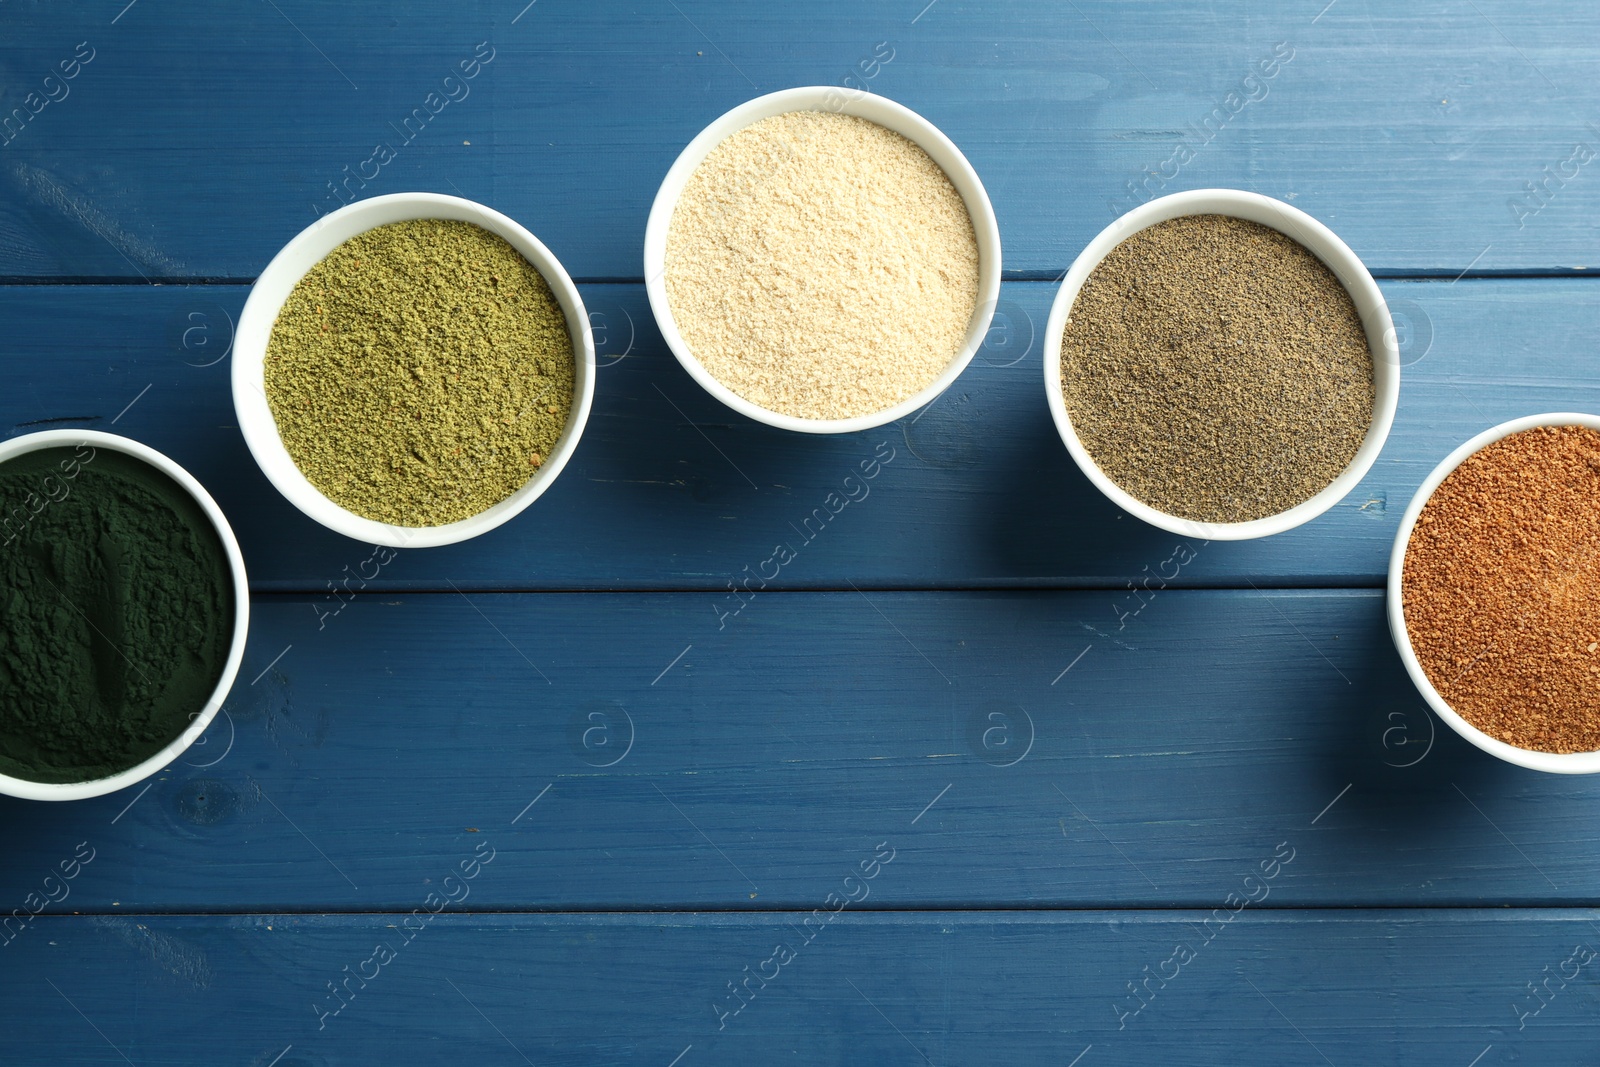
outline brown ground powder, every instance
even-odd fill
[[[1266,226],[1226,216],[1198,214],[1155,224],[1121,242],[1092,272],[1075,300],[1062,340],[1062,393],[1076,433],[1101,470],[1131,495],[1168,514],[1196,521],[1237,522],[1268,517],[1298,505],[1327,487],[1352,461],[1370,427],[1374,394],[1371,357],[1362,323],[1351,298],[1330,270],[1301,244]]]
[[[762,120],[729,136],[702,161],[685,186],[668,229],[664,280],[673,317],[689,348],[710,373],[740,397],[771,411],[809,419],[833,419],[877,413],[918,393],[941,374],[962,346],[978,296],[978,255],[974,231],[964,203],[942,170],[924,151],[902,136],[860,117],[800,110]]]
[[[1600,750],[1600,432],[1581,426],[1535,428],[1494,442],[1467,459],[1442,482],[1419,517],[1408,544],[1401,581],[1407,632],[1424,672],[1450,706],[1482,731],[1520,748],[1558,753]]]

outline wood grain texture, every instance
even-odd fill
[[[333,1067],[372,1063],[885,1063],[1562,1065],[1594,1062],[1600,781],[1538,775],[1487,758],[1427,714],[1391,648],[1380,589],[1399,514],[1437,460],[1484,426],[1540,410],[1600,410],[1594,251],[1600,232],[1600,87],[1593,75],[1600,10],[1590,5],[1157,2],[658,3],[250,4],[224,9],[190,0],[67,6],[0,0],[0,437],[71,425],[125,433],[173,455],[212,489],[240,536],[256,592],[246,661],[225,710],[203,741],[146,786],[71,805],[0,800],[0,1063]],[[340,199],[418,188],[483,200],[529,226],[582,282],[603,364],[591,424],[563,479],[521,518],[470,544],[384,558],[303,518],[263,480],[233,424],[226,354],[248,283],[293,235]],[[1251,189],[1287,200],[1331,225],[1384,281],[1406,364],[1399,415],[1385,451],[1361,487],[1320,520],[1265,542],[1192,545],[1119,515],[1071,465],[1042,403],[1041,333],[1060,273],[1114,215],[1149,195],[1211,185]],[[1008,279],[989,343],[954,387],[917,416],[872,433],[823,438],[780,433],[731,415],[692,384],[659,339],[640,282],[644,222],[663,173],[711,119],[761,91],[848,79],[923,112],[967,152],[997,207]]]
[[[1184,10],[1146,3],[845,3],[763,5],[598,3],[546,0],[520,14],[516,3],[350,8],[294,3],[226,10],[190,1],[88,11],[9,3],[0,73],[0,110],[19,108],[81,41],[95,58],[0,151],[0,277],[251,278],[289,238],[337,200],[329,188],[355,174],[348,196],[426,189],[484,200],[529,226],[579,278],[639,278],[643,225],[661,177],[684,145],[718,114],[759,93],[796,85],[858,83],[925,113],[968,154],[995,201],[1009,270],[1057,274],[1130,199],[1130,182],[1154,193],[1213,186],[1248,188],[1291,201],[1331,225],[1376,270],[1392,273],[1576,270],[1594,265],[1600,185],[1572,156],[1578,144],[1600,149],[1592,53],[1600,12],[1579,3],[1533,13],[1510,0],[1394,6],[1371,0],[1264,5],[1237,1]],[[485,41],[495,56],[451,103],[442,82]],[[433,94],[444,103],[408,136],[402,123]],[[1258,72],[1279,45],[1291,57],[1268,79]],[[363,168],[380,143],[395,148],[391,162]],[[1526,182],[1549,183],[1538,200],[1527,199]],[[874,66],[879,41],[894,58]]]
[[[1207,912],[861,914],[846,908],[805,943],[802,913],[759,915],[436,916],[406,941],[401,916],[69,917],[41,921],[37,937],[0,951],[4,964],[30,972],[10,996],[0,1055],[11,1063],[35,1062],[38,1049],[72,1065],[257,1065],[316,1067],[383,1062],[700,1065],[781,1062],[800,1064],[1043,1063],[1094,1065],[1271,1063],[1392,1065],[1537,1063],[1549,1067],[1592,1063],[1597,962],[1560,966],[1600,944],[1595,911],[1408,911],[1272,913],[1244,910],[1204,941]],[[778,945],[789,945],[793,957],[719,1029],[719,1013],[738,1003],[726,986],[762,971]],[[1127,987],[1157,973],[1181,944],[1195,956],[1166,983],[1152,977],[1146,1006],[1118,1029],[1119,1009],[1137,1001]],[[915,879],[914,859],[897,857],[876,880]],[[515,858],[501,856],[473,884],[509,875]],[[394,953],[386,966],[363,966],[381,943]],[[328,986],[347,981],[338,1015]],[[1541,1002],[1526,987],[1550,979]]]
[[[714,594],[372,595],[321,621],[305,599],[258,597],[249,653],[225,715],[196,748],[149,787],[67,806],[0,801],[0,899],[17,903],[82,839],[99,852],[65,903],[77,912],[404,909],[479,839],[517,859],[475,891],[467,906],[496,909],[807,908],[880,841],[889,840],[918,874],[874,887],[874,907],[1218,907],[1277,842],[1290,838],[1300,856],[1277,882],[1267,907],[1589,903],[1600,871],[1600,835],[1592,816],[1600,782],[1523,772],[1479,753],[1428,716],[1398,665],[1376,592],[1160,592],[1121,629],[1111,593],[762,593],[719,631]]]
[[[1122,516],[1073,466],[1045,407],[1040,361],[1043,327],[1057,288],[1049,283],[1008,283],[991,341],[949,392],[918,415],[877,431],[828,438],[784,433],[740,417],[710,398],[681,369],[655,331],[641,285],[586,285],[582,291],[601,338],[602,359],[594,410],[575,459],[552,490],[515,522],[462,546],[405,553],[374,580],[385,589],[546,589],[721,588],[761,569],[778,542],[804,543],[802,554],[770,580],[784,588],[1031,586],[1122,586],[1156,571],[1180,539]],[[217,496],[241,541],[255,589],[321,591],[356,571],[371,550],[327,531],[291,507],[259,473],[235,428],[224,353],[245,294],[239,287],[0,286],[0,319],[7,358],[0,362],[0,426],[11,434],[60,425],[113,429],[158,447],[188,467]],[[1261,541],[1210,545],[1172,580],[1201,585],[1380,585],[1400,514],[1426,473],[1460,442],[1493,423],[1542,410],[1600,410],[1600,364],[1591,356],[1600,313],[1586,280],[1521,279],[1384,284],[1407,343],[1400,414],[1382,456],[1362,484],[1330,512],[1293,532]],[[823,524],[812,517],[881,446],[894,454],[862,498]]]

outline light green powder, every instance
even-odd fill
[[[576,365],[567,322],[544,277],[502,238],[468,222],[417,219],[379,227],[345,241],[305,275],[286,300],[274,325],[265,360],[266,396],[288,453],[314,486],[332,501],[359,515],[408,528],[441,525],[479,514],[520,488],[548,458],[569,419]]]

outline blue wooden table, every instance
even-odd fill
[[[5,0],[0,23],[0,427],[112,429],[168,452],[212,489],[237,531],[253,581],[252,632],[240,680],[204,741],[148,785],[73,805],[0,800],[0,914],[22,914],[0,934],[0,1063],[332,1067],[369,1063],[708,1064],[1593,1064],[1600,1053],[1600,782],[1523,772],[1473,750],[1426,713],[1388,640],[1381,587],[1398,516],[1428,470],[1466,436],[1521,413],[1600,409],[1600,255],[1600,8],[1491,0],[1242,4],[881,2],[336,4],[117,0],[69,6]],[[451,192],[487,203],[526,224],[565,262],[591,310],[602,368],[589,430],[562,479],[521,518],[467,545],[401,553],[350,597],[374,550],[320,529],[277,496],[251,461],[232,417],[226,355],[249,282],[290,236],[346,199],[406,190]],[[1048,418],[1040,376],[1041,331],[1058,276],[1115,214],[1160,193],[1207,186],[1247,188],[1291,202],[1331,225],[1373,269],[1395,313],[1405,367],[1400,411],[1383,456],[1346,502],[1298,531],[1255,543],[1190,543],[1119,514],[1075,471]],[[647,308],[640,267],[644,221],[659,181],[682,146],[716,115],[759,93],[798,84],[848,84],[900,100],[941,126],[973,161],[999,212],[1007,278],[989,342],[953,388],[916,416],[874,432],[825,439],[779,432],[732,415],[698,389],[666,350]],[[728,593],[867,459],[881,472],[753,599]],[[1152,595],[1143,579],[1178,552],[1182,573]]]

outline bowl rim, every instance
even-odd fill
[[[64,801],[93,798],[132,786],[168,767],[206,731],[225,701],[238,674],[247,641],[249,620],[249,588],[241,550],[224,513],[199,481],[173,459],[151,447],[127,437],[102,431],[55,429],[26,434],[0,442],[0,463],[42,448],[81,444],[117,451],[146,462],[174,480],[195,500],[214,527],[225,552],[233,585],[235,608],[228,656],[215,686],[200,711],[193,713],[189,725],[159,751],[131,767],[104,778],[68,783],[43,783],[0,773],[0,793],[27,800]]]
[[[554,254],[521,224],[490,207],[465,198],[429,192],[397,192],[355,201],[319,218],[280,249],[252,285],[235,330],[231,372],[233,402],[242,436],[261,470],[278,491],[300,511],[330,530],[369,544],[417,548],[453,544],[487,533],[518,515],[551,486],[574,454],[592,409],[597,370],[590,319],[574,282]],[[574,395],[566,426],[547,460],[512,494],[476,515],[444,525],[427,527],[400,526],[357,515],[326,497],[303,474],[285,449],[264,393],[264,358],[273,325],[284,301],[307,272],[343,242],[378,225],[421,219],[440,219],[472,222],[504,238],[545,278],[563,312],[573,344],[575,368]]]
[[[1046,397],[1057,431],[1080,470],[1118,508],[1151,525],[1175,533],[1207,540],[1247,540],[1285,532],[1321,515],[1345,498],[1370,471],[1388,437],[1398,405],[1401,367],[1396,334],[1384,296],[1360,258],[1331,229],[1307,213],[1283,201],[1245,190],[1206,188],[1175,193],[1153,199],[1126,212],[1100,231],[1074,260],[1053,301],[1045,329],[1043,372]],[[1361,318],[1373,365],[1374,398],[1373,417],[1357,454],[1338,476],[1314,496],[1282,512],[1252,520],[1224,523],[1190,520],[1158,510],[1128,493],[1101,470],[1075,432],[1061,388],[1061,343],[1070,310],[1084,282],[1109,252],[1135,233],[1172,218],[1201,214],[1222,214],[1263,224],[1293,239],[1329,268],[1349,294]]]
[[[756,421],[782,429],[815,434],[837,434],[877,428],[909,415],[938,398],[959,377],[982,346],[1000,298],[1002,253],[997,217],[980,177],[960,149],[932,122],[903,104],[867,91],[820,85],[786,88],[747,100],[714,119],[684,147],[665,175],[652,204],[646,226],[643,257],[647,296],[659,330],[678,362],[702,388],[726,406]],[[665,253],[670,223],[686,183],[707,155],[731,135],[762,119],[785,113],[810,110],[835,112],[863,118],[902,135],[922,149],[939,165],[965,204],[977,243],[979,261],[977,298],[963,345],[936,379],[914,395],[880,411],[846,418],[807,419],[766,409],[736,394],[708,371],[696,357],[676,326],[665,289]]]
[[[1438,692],[1417,659],[1405,623],[1402,586],[1405,557],[1416,521],[1440,484],[1468,458],[1486,446],[1511,435],[1542,426],[1582,426],[1600,431],[1600,415],[1572,412],[1547,412],[1508,420],[1485,429],[1455,448],[1423,479],[1401,519],[1390,554],[1386,588],[1386,614],[1392,638],[1409,677],[1432,711],[1458,734],[1484,752],[1521,767],[1550,773],[1585,774],[1600,772],[1600,752],[1553,753],[1520,748],[1487,734],[1466,720]]]

